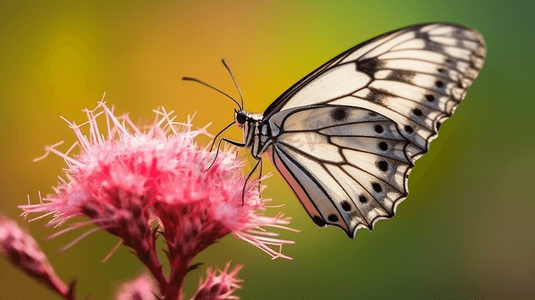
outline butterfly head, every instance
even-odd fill
[[[248,113],[243,110],[239,110],[239,111],[235,109],[235,123],[241,128],[242,128],[250,117]]]

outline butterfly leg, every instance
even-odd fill
[[[258,181],[258,190],[260,196],[261,188],[261,181],[263,170],[263,163],[262,159],[259,160],[260,166]]]
[[[232,122],[229,124],[217,134],[214,138],[209,151],[211,152],[213,149],[213,147],[218,137],[231,126],[235,123],[233,122]]]
[[[245,147],[245,143],[242,143],[231,140],[225,138],[221,138],[221,139],[218,144],[215,157],[214,158],[210,165],[205,169],[205,172],[211,168],[214,164],[217,159],[220,150],[221,144],[224,141],[238,147]]]
[[[260,157],[257,161],[257,162],[251,171],[248,175],[245,181],[244,186],[242,192],[242,204],[244,204],[245,190],[248,180],[249,180],[256,169],[259,165],[261,166],[262,159]],[[259,187],[260,189],[260,186]]]
[[[246,144],[242,142],[239,142],[231,140],[226,138],[222,138],[220,142],[223,141],[224,141],[235,146],[242,148],[242,147],[246,147]]]

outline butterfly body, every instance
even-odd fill
[[[332,225],[340,227],[351,237],[362,227],[372,230],[377,220],[394,217],[397,205],[408,196],[408,176],[416,160],[428,151],[431,140],[435,138],[441,123],[451,116],[482,67],[486,53],[483,37],[475,30],[457,25],[440,23],[431,23],[404,28],[385,34],[352,48],[329,61],[295,84],[272,103],[262,114],[251,114],[241,109],[235,112],[235,123],[244,130],[244,143],[232,142],[234,145],[251,148],[252,156],[259,161],[265,152],[290,186],[314,222],[319,226]]]

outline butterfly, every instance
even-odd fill
[[[441,23],[430,23],[411,26],[386,33],[356,46],[340,54],[297,82],[280,96],[261,114],[253,114],[243,110],[243,98],[230,69],[223,61],[235,83],[242,100],[241,104],[223,92],[239,106],[234,119],[221,133],[235,123],[244,131],[243,143],[222,138],[218,146],[224,141],[239,147],[250,148],[253,157],[258,161],[250,175],[257,167],[265,153],[296,195],[312,219],[319,226],[332,225],[342,228],[351,239],[359,228],[367,228],[371,231],[378,220],[394,217],[397,205],[408,196],[408,176],[416,160],[428,151],[430,142],[436,137],[441,124],[452,115],[481,69],[486,55],[485,43],[481,34],[473,29],[453,24]],[[191,77],[183,79],[199,81]]]

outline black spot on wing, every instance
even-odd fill
[[[382,125],[375,125],[374,128],[375,132],[380,133],[381,133],[385,130],[384,129]]]
[[[419,30],[415,30],[414,32],[416,40],[418,38],[427,40],[429,35],[428,32],[423,32]]]
[[[314,223],[318,226],[320,227],[324,227],[326,224],[324,220],[320,217],[319,216],[315,216],[312,218]]]
[[[382,192],[382,188],[380,184],[376,182],[374,182],[373,184],[372,182],[372,186],[373,190],[377,193],[381,193]]]
[[[378,145],[379,149],[381,149],[383,151],[387,151],[388,149],[388,144],[385,142],[380,142]]]
[[[380,170],[384,172],[386,172],[388,169],[388,163],[386,161],[382,160],[378,162],[377,161],[377,165]]]
[[[334,215],[336,214],[332,214],[328,216],[328,220],[331,222],[336,223],[338,220],[338,216]]]
[[[330,111],[330,116],[333,120],[337,121],[341,121],[345,120],[349,116],[349,112],[348,108],[339,106],[341,107],[337,107]]]
[[[444,53],[444,46],[441,44],[434,42],[431,41],[427,39],[426,42],[425,48],[426,50],[430,50],[435,52]]]
[[[346,200],[342,201],[341,206],[343,210],[347,211],[351,211],[351,206],[348,201],[344,201]]]
[[[393,69],[390,73],[385,79],[386,80],[391,80],[395,81],[408,82],[414,77],[416,73],[411,71],[397,69]]]
[[[382,89],[372,88],[374,87],[370,87],[368,88],[370,91],[366,97],[369,100],[376,103],[380,103],[386,98],[390,96],[394,96],[394,95]]]
[[[357,70],[365,73],[373,77],[374,74],[381,65],[381,63],[377,58],[373,57],[374,58],[371,58],[356,62]]]

